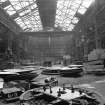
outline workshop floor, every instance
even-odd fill
[[[105,102],[105,76],[101,76],[87,75],[82,76],[78,77],[62,77],[58,75],[52,75],[52,76],[57,78],[59,82],[58,84],[61,86],[64,84],[71,85],[69,84],[80,85],[86,87],[90,89],[93,89],[97,91],[102,97]],[[47,77],[51,75],[41,75],[43,74],[39,75],[36,79],[35,77],[34,81],[38,81]],[[19,105],[19,102],[16,102],[12,103],[5,103],[7,104],[3,103],[0,103],[0,105]]]

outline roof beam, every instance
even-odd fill
[[[11,31],[17,34],[19,34],[17,33],[24,31],[16,24],[17,23],[13,21],[9,16],[3,9],[3,8],[0,7],[0,22],[10,29]]]
[[[55,21],[56,10],[57,2],[56,0],[36,0],[38,6],[39,12],[41,18],[42,24],[44,28],[47,27],[54,27]]]
[[[23,32],[19,33],[20,36],[24,35],[22,36],[27,36],[40,37],[50,37],[48,36],[54,37],[58,37],[67,36],[71,36],[76,32],[70,31],[64,31],[56,32],[50,31],[52,32]]]
[[[14,19],[18,18],[20,16],[18,15],[20,14],[16,13],[12,15],[11,18]]]
[[[15,19],[19,17],[23,17],[29,15],[30,13],[31,12],[27,13],[21,16],[19,16],[19,13],[16,13],[11,16],[12,19]],[[33,12],[37,9],[35,8],[30,11]]]
[[[4,8],[11,4],[8,0],[6,1],[1,4],[0,3],[0,7]]]
[[[34,1],[33,3],[32,3],[25,7],[16,11],[16,13],[12,15],[11,16],[12,19],[17,19],[15,18],[19,17],[19,13],[20,13],[24,11],[29,8],[29,7],[35,3]],[[34,9],[32,9],[32,11],[36,10],[36,8]],[[12,6],[13,7],[14,7],[9,1],[8,1]],[[26,15],[27,15],[27,14],[26,13]],[[22,17],[23,17],[23,16],[22,15]]]

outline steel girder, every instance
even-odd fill
[[[0,7],[0,22],[10,29],[12,31],[17,34],[20,32],[24,31],[14,22],[4,10]]]

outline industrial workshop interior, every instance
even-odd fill
[[[105,0],[0,0],[0,105],[105,105],[105,34]]]

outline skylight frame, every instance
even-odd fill
[[[26,29],[30,29],[30,31],[34,30],[34,31],[38,30],[37,28],[39,28],[39,30],[43,30],[41,29],[43,28],[42,25],[41,20],[39,14],[36,2],[36,0],[1,0],[0,3],[0,4],[5,2],[6,1],[10,1],[10,5],[9,6],[11,7],[5,7],[4,9],[11,17],[16,14],[16,17],[15,15],[14,20],[19,17],[21,18],[21,21],[15,21],[24,29],[22,30]],[[77,23],[78,23],[79,19],[76,20],[75,18],[77,18],[76,15],[76,13],[81,13],[79,14],[84,15],[86,11],[94,0],[58,0],[57,3],[56,17],[55,22],[55,27],[62,27],[62,30],[67,30],[67,25],[68,27],[68,31],[72,30],[73,29],[70,25],[72,25],[72,23],[74,28]],[[28,18],[26,20],[30,22],[29,23],[28,25],[25,20],[24,21],[24,18]],[[36,19],[31,19],[34,17]],[[32,25],[36,25],[34,26]],[[71,27],[71,29],[69,28]],[[34,29],[35,27],[36,29]],[[35,14],[36,13],[38,14]],[[36,26],[37,25],[37,27]]]
[[[4,1],[8,1],[11,3],[6,7],[4,9],[10,16],[11,17],[16,14],[17,14],[15,18],[14,19],[14,20],[24,31],[28,29],[30,29],[27,31],[42,31],[43,28],[39,14],[38,9],[36,2],[36,0],[6,0]],[[28,21],[29,24],[25,23]],[[33,17],[34,19],[31,18]],[[3,4],[3,1],[2,2]],[[20,19],[22,20],[19,20]]]
[[[65,30],[68,31],[72,31],[77,23],[79,22],[79,18],[77,16],[76,18],[76,13],[81,13],[79,14],[84,15],[87,10],[94,0],[89,0],[91,1],[87,0],[58,0],[57,3],[57,7],[55,21],[55,27],[61,27],[64,32]],[[66,11],[68,11],[64,13],[66,14],[63,14],[63,11]],[[69,18],[70,20],[69,21],[71,22],[65,22],[68,21]],[[63,10],[66,8],[68,10]],[[67,5],[65,5],[66,2]],[[88,4],[87,6],[85,5]],[[68,30],[67,28],[68,25]],[[67,3],[68,1],[68,5]],[[89,5],[88,3],[89,1]],[[63,23],[63,27],[62,25]]]

